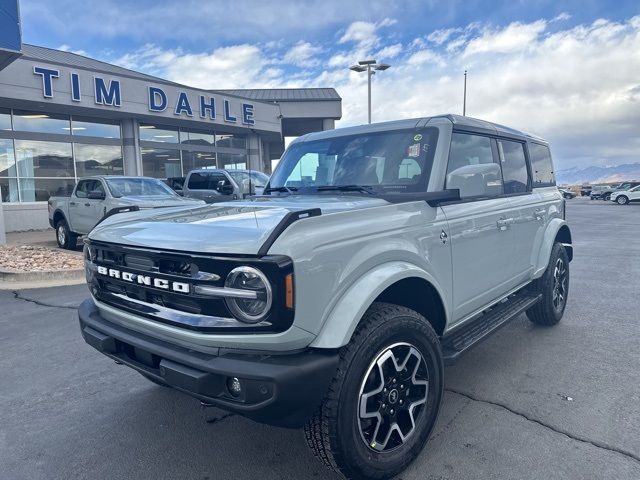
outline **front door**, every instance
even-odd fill
[[[517,285],[513,265],[515,250],[513,225],[515,221],[511,205],[503,193],[503,186],[495,141],[487,136],[453,132],[447,173],[446,188],[460,188],[461,202],[442,206],[449,225],[452,253],[452,285],[453,297],[452,312],[453,324],[506,293]]]
[[[90,193],[92,192],[105,193],[104,188],[99,180],[87,180],[90,184],[85,198],[78,198],[78,204],[76,208],[76,225],[75,230],[77,233],[84,234],[88,233],[105,214],[105,199],[88,198]]]

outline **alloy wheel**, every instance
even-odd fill
[[[429,383],[427,366],[423,356],[416,347],[408,343],[396,343],[386,348],[378,354],[370,366],[361,385],[358,410],[359,415],[358,424],[361,438],[369,448],[377,452],[386,452],[401,447],[414,433],[427,400]]]
[[[567,288],[567,270],[564,261],[560,258],[558,258],[555,265],[553,276],[553,289],[552,300],[555,311],[560,311],[563,307],[566,300]]]
[[[66,241],[66,233],[65,229],[63,225],[59,225],[57,229],[57,237],[59,245],[65,245]]]

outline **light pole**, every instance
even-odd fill
[[[463,116],[466,116],[466,104],[467,84],[467,70],[465,70],[464,73],[464,82],[463,101]]]
[[[389,68],[390,65],[382,63],[378,64],[374,59],[359,61],[357,65],[349,66],[350,70],[357,72],[367,72],[368,82],[368,123],[371,124],[371,78],[375,73],[375,71],[383,71]]]

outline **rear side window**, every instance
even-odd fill
[[[553,164],[551,157],[549,148],[547,146],[535,143],[529,143],[529,151],[533,177],[533,187],[552,186],[556,185]]]
[[[504,194],[524,193],[528,191],[529,179],[523,143],[499,139],[497,142],[501,160],[504,188]]]

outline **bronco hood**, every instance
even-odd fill
[[[249,201],[240,201],[220,203],[198,207],[151,210],[113,215],[95,227],[88,237],[92,240],[135,246],[200,253],[256,254],[272,233],[289,212],[320,208],[323,215],[343,211],[373,207],[389,204],[384,200],[375,197],[367,198],[348,195],[334,197],[308,196],[259,197]]]

